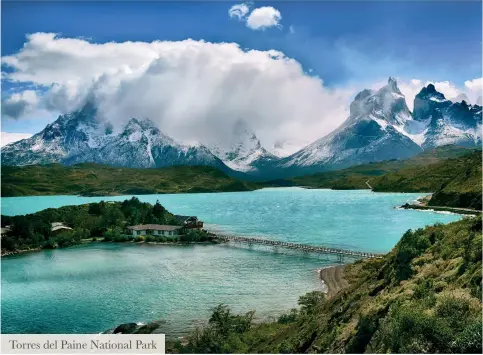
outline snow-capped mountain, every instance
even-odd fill
[[[352,165],[397,158],[406,158],[421,152],[422,148],[415,141],[418,137],[412,137],[404,128],[410,125],[412,118],[404,97],[398,88],[396,81],[390,77],[387,85],[375,92],[371,90],[364,90],[357,94],[350,107],[350,116],[341,126],[331,133],[281,161],[279,167],[295,171],[303,168],[304,172],[318,171],[346,167]]]
[[[448,100],[430,84],[422,89],[414,101],[414,113],[410,112],[394,78],[389,78],[387,85],[375,92],[371,90],[364,90],[357,94],[350,107],[350,116],[342,125],[329,134],[279,162],[278,168],[281,175],[293,175],[342,168],[353,165],[391,159],[406,159],[428,148],[450,144],[471,147],[481,146],[482,107],[477,105],[468,105],[465,100],[454,102]]]
[[[350,115],[344,123],[331,133],[289,156],[280,157],[265,149],[256,135],[242,119],[235,124],[231,135],[224,137],[227,144],[207,146],[200,144],[190,145],[182,144],[165,135],[149,120],[132,119],[119,131],[114,132],[111,124],[97,121],[95,108],[90,104],[73,113],[61,116],[32,137],[2,147],[2,163],[8,165],[21,165],[55,163],[71,164],[90,162],[118,166],[143,168],[160,167],[175,165],[205,165],[215,167],[233,176],[247,178],[247,174],[262,179],[271,179],[337,169],[359,164],[391,159],[405,159],[429,148],[449,144],[454,144],[471,147],[481,146],[482,107],[477,105],[468,105],[466,101],[454,102],[448,100],[430,84],[422,89],[415,98],[413,114],[409,111],[404,97],[398,88],[396,80],[389,78],[387,85],[376,91],[364,90],[357,94],[350,106]],[[287,151],[284,141],[274,147],[274,151]]]
[[[162,167],[174,165],[202,165],[213,166],[225,171],[230,170],[203,145],[190,146],[180,144],[164,134],[149,120],[143,120],[131,119],[120,133],[113,133],[112,128],[109,124],[99,123],[95,118],[95,109],[87,104],[83,109],[67,115],[63,115],[40,132],[30,138],[5,146],[2,150],[2,163],[8,165],[22,165],[56,163],[61,163],[69,165],[78,163],[91,162],[116,166],[143,168]]]
[[[243,120],[237,120],[234,126],[231,137],[231,143],[226,147],[219,145],[214,145],[210,146],[211,152],[221,160],[229,167],[234,170],[256,174],[280,159],[269,152],[261,145],[260,141],[255,134]]]
[[[472,147],[481,146],[482,107],[477,105],[468,105],[466,101],[454,102],[447,100],[443,94],[437,91],[434,85],[430,84],[423,88],[416,96],[414,102],[414,125],[418,127],[418,131],[416,133],[423,136],[421,145],[424,149],[449,144],[454,144],[462,146]]]

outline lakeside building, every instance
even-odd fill
[[[154,224],[148,224],[144,225],[128,226],[127,229],[131,232],[133,237],[150,234],[157,236],[162,236],[171,237],[178,236],[182,234],[183,226],[164,225]]]
[[[55,222],[51,223],[51,231],[53,235],[58,234],[65,231],[72,231],[72,228],[66,226],[61,222]]]
[[[1,228],[0,235],[0,236],[5,234],[11,231],[12,227],[8,225],[5,225],[7,226]]]
[[[200,231],[203,227],[204,223],[195,216],[187,216],[175,215],[175,217],[181,225],[175,226],[171,225],[149,224],[130,226],[127,227],[128,233],[131,233],[133,237],[150,234],[151,235],[158,236],[173,237],[178,236],[184,234],[185,231],[195,229]]]
[[[175,215],[175,218],[181,223],[182,223],[184,228],[189,229],[196,229],[200,230],[203,228],[204,222],[200,221],[196,216],[189,216]]]

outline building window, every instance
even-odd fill
[[[172,232],[170,230],[169,233],[170,237],[172,234]]]

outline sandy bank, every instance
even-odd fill
[[[338,265],[340,266],[335,266],[319,270],[319,275],[322,281],[324,282],[328,289],[328,293],[327,294],[329,298],[333,296],[340,291],[340,290],[350,285],[347,282],[344,278],[344,273],[345,265]]]

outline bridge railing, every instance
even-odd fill
[[[234,236],[222,235],[215,235],[214,238],[219,239],[226,241],[243,242],[250,244],[256,244],[271,245],[303,250],[314,252],[327,253],[331,254],[346,255],[363,257],[368,258],[378,258],[382,256],[382,254],[363,252],[343,249],[323,247],[324,246],[317,246],[277,241],[259,238],[249,237]]]

